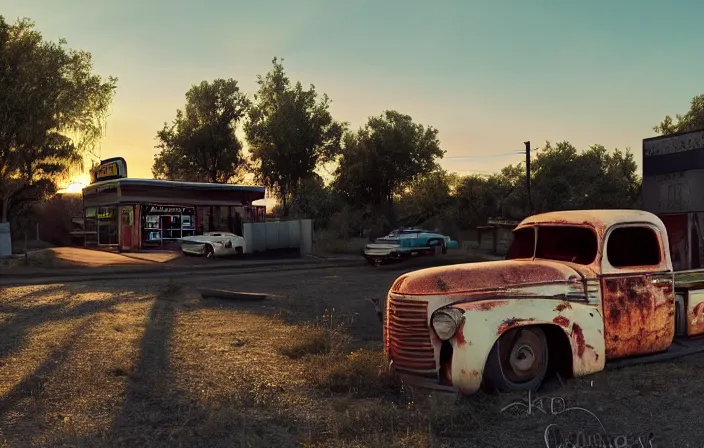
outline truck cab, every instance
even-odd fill
[[[661,219],[652,213],[636,210],[579,210],[546,213],[525,218],[514,230],[514,241],[505,260],[438,267],[407,273],[396,279],[387,296],[384,326],[384,345],[390,368],[408,383],[430,388],[472,394],[484,386],[501,391],[538,389],[550,369],[567,375],[584,376],[603,370],[607,362],[639,355],[652,355],[670,350],[675,340],[704,334],[704,294],[699,294],[701,271],[673,272],[667,230]]]

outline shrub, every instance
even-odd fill
[[[311,355],[325,355],[336,354],[344,351],[350,341],[350,337],[345,333],[339,329],[325,327],[315,323],[312,323],[301,326],[295,333],[296,337],[286,341],[279,348],[279,353],[293,359],[301,359]]]

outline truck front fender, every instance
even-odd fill
[[[455,336],[450,340],[453,350],[450,373],[453,385],[463,393],[468,394],[474,393],[480,388],[487,359],[496,341],[506,332],[514,328],[527,325],[538,325],[558,328],[563,332],[570,344],[572,360],[572,373],[576,376],[582,376],[603,370],[605,363],[605,346],[603,334],[603,319],[597,307],[585,303],[548,298],[514,298],[505,300],[486,300],[450,305],[464,311],[464,318]],[[561,356],[553,353],[548,356]]]

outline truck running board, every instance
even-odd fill
[[[658,353],[634,357],[607,362],[604,370],[614,370],[626,367],[651,363],[667,361],[704,352],[704,337],[675,340],[668,350]]]

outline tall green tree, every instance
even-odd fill
[[[249,110],[248,119],[244,127],[252,160],[257,166],[256,171],[257,179],[273,190],[281,202],[284,216],[288,216],[292,199],[298,196],[303,181],[311,177],[318,166],[335,158],[340,151],[340,141],[345,128],[345,124],[335,121],[329,111],[330,99],[324,94],[320,98],[313,85],[306,91],[299,81],[293,86],[285,71],[281,61],[274,57],[272,70],[264,76],[258,75],[258,90],[253,107]]]
[[[533,164],[532,183],[533,202],[539,211],[602,208],[631,208],[635,206],[640,192],[640,178],[637,174],[637,166],[632,153],[628,150],[622,151],[616,149],[611,153],[602,145],[593,145],[588,149],[580,153],[570,142],[560,142],[553,146],[548,141]]]
[[[369,204],[378,212],[383,213],[387,220],[387,225],[393,226],[397,223],[394,211],[394,196],[399,195],[417,179],[438,169],[437,161],[446,153],[440,148],[437,129],[414,123],[411,117],[395,111],[386,111],[379,116],[370,118],[367,123],[355,133],[346,134],[344,146],[335,175],[334,186],[350,204]]]
[[[186,103],[185,110],[177,110],[176,117],[172,124],[165,123],[163,128],[157,134],[159,152],[155,155],[152,171],[155,178],[162,179],[219,183],[227,183],[233,180],[241,180],[246,170],[246,160],[243,154],[242,145],[235,133],[239,122],[243,119],[250,104],[245,94],[240,91],[237,81],[230,79],[216,79],[211,83],[205,81],[191,87],[186,94]]]
[[[653,128],[654,131],[662,135],[667,135],[679,132],[684,132],[704,129],[704,93],[693,98],[690,103],[690,108],[688,112],[683,115],[677,114],[674,120],[671,116],[667,115],[660,124]]]
[[[117,80],[113,77],[104,78],[94,73],[90,53],[68,48],[64,39],[54,42],[45,41],[32,22],[26,18],[9,25],[0,15],[0,222],[6,222],[15,211],[23,208],[26,204],[40,200],[55,191],[57,181],[65,179],[73,168],[82,168],[83,156],[91,152],[102,136],[106,117],[113,98]]]

